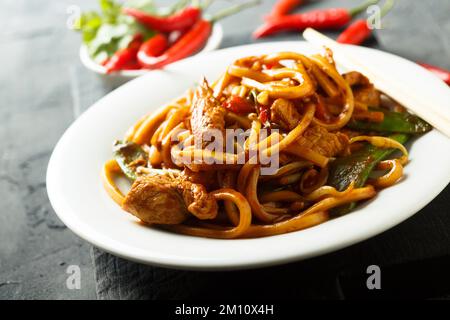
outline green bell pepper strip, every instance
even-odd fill
[[[384,120],[380,123],[365,121],[356,120],[352,120],[348,122],[347,127],[352,129],[369,131],[384,132],[392,132],[412,134],[420,134],[425,133],[431,130],[432,126],[420,118],[407,112],[403,113],[396,112],[390,111],[383,109],[374,108],[370,108],[370,111],[376,111],[383,112],[384,116]]]
[[[141,160],[148,161],[148,156],[146,152],[137,144],[132,142],[126,142],[116,141],[113,147],[113,151],[114,157],[125,176],[134,181],[137,177],[136,172],[136,166],[132,165]]]
[[[391,148],[382,148],[376,147],[370,144],[367,144],[361,149],[348,156],[339,158],[330,163],[330,170],[327,184],[334,187],[339,191],[347,189],[351,182],[355,181],[354,187],[357,188],[363,187],[373,169],[377,166],[379,162],[383,160],[395,151],[397,149]],[[356,205],[354,203],[337,208],[331,212],[334,214],[341,215],[349,212]],[[389,137],[403,144],[409,139],[409,135],[401,133],[390,135]]]

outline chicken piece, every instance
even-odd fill
[[[181,173],[184,178],[188,181],[189,181],[193,183],[204,185],[207,190],[213,190],[219,188],[217,181],[217,170],[209,171],[195,172],[186,167]]]
[[[282,98],[279,98],[274,101],[270,109],[271,113],[271,121],[277,124],[282,128],[286,130],[291,130],[295,128],[298,124],[302,118],[301,114],[297,111],[296,107],[293,102]]]
[[[172,187],[173,181],[169,176],[161,175],[156,175],[152,176],[142,176],[137,178],[125,198],[122,207],[125,211],[129,212],[146,223],[169,224],[179,224],[188,218],[189,214],[182,197],[176,188]]]
[[[197,149],[204,149],[210,142],[214,144],[214,140],[219,145],[224,145],[224,139],[225,117],[226,111],[213,96],[213,91],[209,87],[205,79],[202,80],[195,93],[191,110],[190,126],[194,139],[194,144]],[[209,164],[203,162],[204,159],[195,159],[195,160],[185,164],[189,169],[195,172],[216,170],[218,168],[215,165]],[[220,138],[223,141],[216,141]]]
[[[353,93],[355,101],[357,101],[368,106],[375,107],[380,107],[380,93],[369,80],[369,79],[362,74],[356,71],[352,71],[343,75],[344,78],[347,82],[352,88]]]
[[[343,77],[346,81],[351,87],[360,85],[363,86],[370,85],[370,82],[367,77],[366,77],[362,74],[356,71],[353,71],[343,74]]]
[[[192,183],[186,180],[181,180],[179,185],[177,186],[179,191],[181,191],[184,201],[187,206],[189,212],[191,213],[199,219],[203,220],[208,219],[213,219],[217,216],[218,210],[218,206],[216,201],[214,197],[207,192],[204,186],[200,184]]]
[[[340,153],[347,147],[348,143],[348,137],[344,134],[339,132],[335,133],[328,132],[324,127],[319,126],[308,127],[301,138],[297,140],[297,143],[302,146],[306,147],[326,157],[333,157]]]
[[[197,143],[205,141],[204,136],[210,129],[216,129],[222,132],[223,135],[225,124],[225,110],[214,97],[212,89],[208,85],[206,79],[203,79],[195,93],[191,110],[190,126]],[[205,146],[203,142],[201,146]]]
[[[353,89],[353,93],[355,101],[357,101],[371,107],[379,107],[380,105],[380,93],[373,85],[369,85],[359,88],[357,88]]]
[[[190,213],[200,219],[212,219],[217,216],[218,206],[215,198],[208,193],[203,185],[191,182],[182,176],[174,176],[155,174],[138,177],[127,194],[122,205],[123,209],[134,215],[146,223],[163,224],[177,224],[181,223],[187,219]]]

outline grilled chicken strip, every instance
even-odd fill
[[[123,209],[134,215],[146,223],[153,224],[177,224],[181,223],[187,219],[190,213],[200,219],[212,219],[217,216],[218,208],[216,200],[208,193],[203,185],[191,182],[183,176],[173,176],[156,174],[138,177],[133,184],[122,205]]]
[[[215,98],[212,90],[208,85],[207,81],[203,78],[195,93],[191,109],[190,128],[195,140],[195,147],[198,149],[203,149],[211,142],[220,137],[222,141],[221,145],[224,145],[225,115],[226,111]],[[202,159],[197,159],[196,163],[186,163],[185,165],[194,172],[217,170],[220,165],[212,165],[201,162]]]
[[[355,101],[362,103],[368,106],[375,107],[380,107],[380,93],[369,80],[369,79],[362,74],[356,71],[352,71],[347,73],[343,75],[344,78],[347,82],[352,88],[354,96]]]
[[[281,127],[286,130],[292,130],[297,126],[300,121],[302,117],[300,113],[298,112],[296,107],[292,101],[283,98],[279,98],[274,101],[270,109],[271,113],[271,121],[277,124]]]
[[[324,128],[320,126],[312,126],[307,128],[302,137],[301,137],[295,142],[314,151],[319,153],[324,156],[329,157],[334,157],[345,149],[348,145],[349,138],[345,134],[338,132],[337,133],[329,132]]]
[[[206,79],[203,79],[197,89],[195,93],[191,111],[191,118],[190,122],[192,133],[197,141],[205,141],[205,135],[210,130],[214,129],[219,130],[223,134],[225,126],[225,110],[214,97],[212,89],[208,85]]]

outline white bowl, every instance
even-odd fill
[[[147,73],[152,70],[141,69],[139,70],[124,70],[116,72],[111,74],[107,74],[105,67],[97,63],[91,58],[85,45],[81,45],[79,52],[80,59],[83,65],[88,69],[96,73],[104,78],[109,82],[115,85],[115,86],[120,85],[128,81]],[[201,54],[207,52],[212,51],[218,48],[222,42],[223,36],[223,27],[218,23],[214,23],[211,34],[204,48],[195,55]]]
[[[410,163],[404,168],[405,178],[393,186],[382,191],[373,199],[358,207],[351,213],[305,230],[265,238],[226,240],[202,238],[180,235],[145,226],[137,222],[136,218],[124,211],[108,196],[101,183],[100,174],[103,163],[112,157],[112,141],[121,138],[129,127],[143,115],[178,96],[195,83],[203,75],[213,82],[235,58],[276,52],[281,50],[301,52],[307,54],[317,53],[317,49],[304,41],[263,43],[219,50],[177,62],[162,70],[155,70],[126,84],[104,97],[80,116],[65,133],[56,146],[49,163],[47,174],[47,188],[51,204],[62,221],[77,234],[96,246],[119,256],[139,262],[175,268],[213,270],[258,267],[290,262],[322,254],[348,246],[376,235],[400,223],[421,209],[442,191],[450,180],[450,140],[435,129],[415,140],[410,147]],[[351,53],[362,61],[376,65],[387,76],[402,83],[413,91],[419,92],[424,99],[435,96],[444,106],[450,104],[450,90],[443,82],[417,64],[387,53],[368,48],[351,46]]]

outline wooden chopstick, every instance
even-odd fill
[[[437,105],[430,101],[427,101],[417,92],[410,90],[402,83],[390,78],[375,68],[361,62],[350,53],[348,49],[343,45],[338,43],[332,39],[311,28],[307,28],[303,33],[303,37],[309,42],[316,45],[330,48],[335,54],[336,61],[349,70],[357,70],[364,74],[377,88],[385,93],[428,122],[434,127],[450,138],[450,110],[449,106]]]

